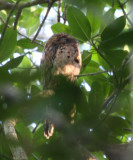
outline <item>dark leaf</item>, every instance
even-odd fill
[[[106,55],[104,56],[108,57],[106,58],[110,60],[108,61],[112,62],[110,63],[116,67],[114,68],[117,68],[121,66],[123,61],[126,56],[127,56],[128,52],[123,50],[106,50],[105,53]]]
[[[128,30],[120,34],[116,37],[112,39],[101,42],[101,43],[99,47],[106,50],[108,49],[121,48],[125,45],[127,44],[128,45],[132,45],[133,43],[133,37],[132,39],[133,34],[133,30],[131,29]]]
[[[22,61],[24,57],[25,56],[19,56],[19,57],[12,59],[4,65],[5,66],[0,67],[0,69],[5,70],[16,68]]]
[[[122,30],[124,29],[126,22],[125,18],[126,17],[122,16],[120,17],[115,20],[105,28],[101,35],[101,37],[102,41],[106,40],[111,39],[119,35]]]
[[[91,87],[91,91],[89,95],[89,106],[90,106],[93,113],[93,114],[97,114],[101,109],[101,107],[104,101],[104,96],[105,92],[104,94],[105,91],[103,85],[102,85],[99,83],[95,81],[95,83],[94,81]]]

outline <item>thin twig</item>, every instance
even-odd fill
[[[58,11],[57,18],[57,22],[60,22],[61,14],[61,12],[62,0],[59,0],[58,5]]]
[[[11,9],[14,5],[14,4],[7,2],[4,0],[0,0],[0,10],[5,9]]]
[[[64,19],[63,17],[64,21],[64,24],[66,24],[67,18],[67,11],[66,4],[64,4]]]
[[[112,70],[114,78],[114,83],[115,87],[119,85],[117,85],[118,83],[117,77],[115,72],[114,67],[110,62],[101,52],[97,47],[93,41],[92,39],[91,41],[92,45],[100,56],[104,59]]]
[[[18,5],[18,8],[20,8],[24,9],[25,8],[34,6],[40,4],[48,3],[51,1],[49,0],[32,0],[34,1],[25,2]],[[1,11],[3,9],[12,9],[10,8],[14,7],[14,3],[5,2],[4,0],[1,0],[0,3],[1,6],[0,7]],[[59,0],[55,0],[57,1]]]
[[[93,36],[92,39],[96,38],[97,37],[101,35],[99,34],[97,34]]]
[[[133,132],[133,129],[125,128],[122,129],[128,131],[130,132]]]
[[[98,72],[91,73],[85,74],[75,75],[75,77],[79,77],[88,76],[93,76],[104,73],[108,73],[110,71],[100,71]]]
[[[29,36],[24,35],[18,31],[17,32],[18,34],[31,41],[33,40],[28,37]],[[41,44],[36,41],[33,42],[38,45],[39,45],[44,48],[44,45]],[[0,18],[1,22],[5,24],[6,23],[2,17],[0,15]],[[10,24],[9,26],[8,24],[8,28],[11,28]]]
[[[35,160],[40,160],[36,155],[32,153],[32,157],[33,156]]]
[[[124,59],[121,66],[120,71],[121,71],[120,80],[120,86],[122,84],[123,72],[126,66],[129,61],[129,60],[133,54],[133,49]]]
[[[118,89],[117,89],[112,92],[112,93],[104,102],[102,110],[106,109],[114,98],[117,94],[118,93]]]
[[[121,87],[122,88],[117,89],[113,92],[111,96],[108,96],[110,97],[106,100],[108,101],[105,101],[103,108],[104,109],[105,109],[110,105],[109,109],[104,118],[103,117],[103,121],[107,118],[111,111],[113,107],[117,101],[119,94],[120,92],[121,94],[121,92],[130,81],[132,78],[133,80],[133,73],[129,75],[122,84]]]
[[[48,8],[44,18],[38,29],[38,30],[34,37],[32,41],[33,43],[35,41],[41,29],[44,24],[47,17],[53,4],[55,1],[55,0],[51,2],[48,6]]]
[[[99,49],[98,49],[93,41],[91,41],[92,45],[100,56],[106,61],[112,70],[114,70],[114,67],[113,66],[107,58],[105,57],[104,56]]]
[[[27,70],[38,69],[34,67],[35,68],[29,68],[21,67],[17,67],[15,68]]]
[[[130,1],[131,0],[127,0],[122,4],[124,5]]]
[[[114,0],[112,0],[112,8],[114,8]]]
[[[32,131],[32,133],[36,133],[35,132],[41,121],[42,120],[38,121],[38,124],[37,122],[36,126]]]
[[[133,23],[132,22],[127,15],[122,4],[119,0],[117,0],[118,3],[123,12],[123,13],[131,26],[133,27]]]
[[[8,23],[13,12],[17,6],[20,1],[21,0],[17,0],[16,4],[13,6],[8,16],[3,29],[1,36],[1,41],[2,41],[5,33],[8,26]]]
[[[24,35],[18,31],[17,33],[27,39],[31,41],[32,42],[32,38],[31,40],[28,36]],[[36,41],[33,42],[34,43],[38,45],[39,45],[44,48],[44,45],[41,44]]]
[[[105,121],[107,117],[108,117],[111,112],[113,107],[117,101],[119,93],[119,92],[116,94],[115,94],[112,100],[112,104],[110,101],[111,104],[108,111],[102,121]]]
[[[0,16],[0,18],[1,22],[5,24],[5,23],[4,19]]]
[[[16,17],[14,23],[14,31],[16,29],[19,17],[21,16],[22,9],[20,7],[17,12]]]
[[[121,90],[122,89],[133,79],[133,73],[131,73],[124,81],[121,86]]]

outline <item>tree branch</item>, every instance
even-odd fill
[[[22,9],[21,8],[17,10],[19,11],[17,11],[14,23],[14,31],[16,29],[19,18],[21,15]]]
[[[24,35],[18,31],[17,32],[18,34],[31,41],[33,40],[28,37],[29,36]],[[2,17],[0,15],[0,18],[1,22],[5,24],[6,23]],[[36,41],[34,41],[34,43],[41,46],[42,47],[43,47],[45,46],[41,44]],[[12,26],[8,25],[9,28]]]
[[[59,0],[58,5],[58,11],[57,18],[57,22],[60,22],[61,14],[61,10],[62,0]]]
[[[118,87],[118,82],[117,77],[115,72],[114,67],[110,62],[101,52],[97,47],[93,41],[92,39],[91,41],[92,45],[100,56],[104,59],[112,70],[114,79],[114,86],[117,87]]]
[[[4,1],[6,0],[0,0],[0,10],[5,9],[11,9],[14,5],[14,4],[7,2]]]
[[[64,5],[64,15],[63,20],[64,18],[64,24],[66,24],[67,18],[66,19],[67,11],[65,3]]]
[[[56,0],[52,1],[48,6],[48,8],[44,18],[38,29],[38,30],[33,39],[32,42],[34,42],[38,35],[43,25],[44,24],[47,17],[53,4]]]
[[[75,77],[79,77],[88,76],[93,76],[104,73],[108,73],[110,71],[100,71],[98,72],[91,73],[85,74],[75,75]]]
[[[6,21],[1,35],[1,39],[0,40],[2,41],[5,33],[8,26],[8,23],[13,12],[16,8],[18,4],[20,1],[21,0],[17,0],[16,4],[13,6],[8,16]]]
[[[114,91],[108,98],[104,103],[103,108],[104,109],[106,109],[109,105],[109,110],[108,111],[103,119],[103,121],[107,118],[111,111],[118,98],[119,94],[125,87],[133,78],[133,73],[131,73],[125,80],[121,85],[122,86],[115,90]]]
[[[14,126],[15,128],[16,122],[16,120],[14,119],[9,119],[5,121],[3,125],[4,127],[4,131],[7,139],[11,142],[12,142],[14,143],[10,144],[10,147],[13,157],[14,160],[28,160],[28,158],[25,152],[21,146],[19,144],[17,135]]]
[[[127,64],[127,62],[128,64],[131,57],[133,54],[133,49],[124,59],[122,63],[121,68],[119,69],[121,73],[120,78],[120,86],[122,84],[123,72]]]
[[[118,3],[123,12],[123,13],[131,26],[133,27],[133,23],[132,22],[127,15],[122,4],[119,0],[117,0]]]
[[[112,110],[112,109],[116,102],[117,102],[118,96],[119,95],[119,90],[116,90],[117,92],[114,94],[109,99],[107,105],[106,106],[107,107],[107,105],[109,105],[110,104],[110,106],[109,106],[109,110],[106,113],[105,117],[102,119],[102,121],[105,121],[107,117],[107,118]],[[110,103],[111,103],[111,104]]]
[[[33,1],[21,3],[17,6],[17,9],[21,9],[19,8],[23,9],[29,7],[34,6],[38,4],[50,3],[53,1],[51,0],[35,0]],[[4,0],[0,0],[0,10],[5,9],[12,9],[10,8],[14,7],[15,4],[13,3],[5,2]],[[58,0],[53,0],[56,1],[60,1]]]
[[[115,145],[105,146],[104,150],[106,155],[108,156],[109,160],[132,160],[133,158],[133,152],[132,154],[133,150],[133,144],[131,141],[130,143],[122,144]]]

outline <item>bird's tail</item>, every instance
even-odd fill
[[[44,121],[44,135],[46,138],[47,139],[48,139],[53,135],[54,131],[54,125],[51,120],[47,119]]]

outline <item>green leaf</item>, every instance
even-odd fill
[[[102,15],[101,10],[98,8],[99,9],[98,12],[94,12],[94,8],[90,9],[92,10],[88,9],[87,12],[87,17],[90,23],[91,27],[91,31],[93,35],[97,33],[99,29],[102,22],[102,17],[103,19]]]
[[[31,42],[31,40],[27,39],[19,39],[21,40],[17,41],[17,45],[19,49],[20,48],[23,49],[21,48],[26,49],[32,49],[36,47],[38,47],[38,49],[37,50],[41,52],[43,52],[44,48],[41,46],[37,44]],[[38,43],[40,43],[39,40]]]
[[[23,59],[24,60],[20,63],[19,67],[28,68],[29,67],[30,68],[31,67],[31,63],[29,59],[27,59],[29,58],[25,56]]]
[[[70,27],[64,24],[60,23],[57,23],[51,26],[52,31],[56,34],[57,33],[63,33],[72,34],[71,31]]]
[[[43,126],[41,123],[38,128],[34,134],[33,136],[33,140],[34,144],[39,145],[40,145],[44,144],[46,140],[45,139],[43,133]]]
[[[86,16],[78,9],[73,7],[69,7],[67,10],[67,16],[68,22],[70,26],[72,31],[72,35],[75,36],[75,37],[83,42],[89,41],[91,34],[91,28],[90,23]]]
[[[99,46],[99,48],[102,48],[104,50],[118,48],[124,47],[124,45],[127,45],[125,44],[130,45],[132,46],[133,42],[133,37],[132,39],[133,35],[133,30],[131,29],[130,29],[126,31],[121,33],[116,37],[112,39],[104,41],[103,40]]]
[[[39,19],[34,19],[32,16],[31,21],[34,23],[31,27],[27,28],[27,35],[29,36],[33,34],[37,29],[40,23],[39,24]]]
[[[83,70],[82,74],[91,73],[99,71],[99,64],[94,61],[91,60],[84,70]]]
[[[95,81],[95,83],[94,81],[91,87],[91,91],[89,97],[89,104],[94,112],[95,113],[99,111],[100,111],[101,108],[100,108],[104,101],[104,93],[105,91],[103,86],[99,83]]]
[[[16,58],[12,59],[4,65],[5,66],[0,67],[0,69],[5,69],[6,70],[16,68],[22,61],[24,57],[24,55],[22,56],[20,56]]]
[[[92,55],[92,60],[93,60],[99,64],[99,66],[101,66],[105,69],[110,70],[110,67],[106,61],[104,60],[103,59],[98,53],[96,53]]]
[[[86,50],[84,50],[82,56],[82,68],[86,67],[89,62],[90,62],[92,54]]]
[[[29,128],[30,127],[27,127],[25,123],[21,122],[20,122],[16,124],[15,129],[16,129],[18,138],[20,142],[23,146],[25,148],[29,149],[29,146],[31,150],[32,144],[32,139],[33,135]]]
[[[36,30],[38,27],[40,23],[39,18],[41,11],[42,13],[42,8],[41,8],[36,9],[35,7],[35,11],[31,11],[31,9],[29,8],[27,8],[22,12],[21,17],[22,17],[19,22],[19,26],[25,28],[27,32],[28,36],[32,35]]]
[[[7,28],[3,39],[1,43],[0,41],[0,61],[1,63],[4,59],[5,60],[10,57],[13,53],[16,46],[17,35],[17,31],[12,29],[13,28]]]
[[[121,50],[117,50],[119,49],[113,50],[107,49],[105,50],[104,51],[104,55],[115,68],[117,68],[121,66],[122,62],[128,53],[127,51]],[[92,60],[93,60],[99,63],[99,65],[103,67],[104,69],[109,70],[111,69],[107,62],[104,60],[103,59],[99,54],[93,54],[92,56]]]
[[[4,20],[6,21],[7,16],[7,12],[5,10],[1,10],[0,13],[0,17]],[[1,20],[0,23],[1,25]]]
[[[100,32],[102,32],[106,26],[110,24],[114,19],[114,14],[115,10],[111,8],[111,9],[108,10],[104,15],[102,19],[102,23],[100,28]]]
[[[106,56],[107,60],[108,58],[111,63],[112,64],[117,68],[121,66],[122,62],[126,56],[127,56],[128,52],[123,50],[106,50],[105,53],[106,53],[105,58]]]
[[[113,136],[115,134],[119,135],[123,135],[125,131],[124,132],[124,128],[129,128],[130,127],[128,121],[127,121],[124,119],[120,117],[114,116],[109,116],[107,120],[107,124],[112,132]]]
[[[116,37],[119,33],[120,35],[120,32],[124,29],[126,22],[125,18],[126,17],[122,16],[120,17],[115,20],[105,28],[101,35],[101,37],[102,41],[110,39]]]
[[[39,86],[35,85],[32,85],[31,88],[31,96],[35,96],[36,95],[40,92],[41,92],[41,88],[40,90]]]
[[[32,65],[29,59],[27,59],[29,58],[25,56],[22,61],[19,65],[18,67],[20,68],[15,68],[11,70],[12,75],[11,73],[12,79],[14,82],[24,83],[22,84],[28,84],[29,82],[30,80],[31,82],[30,76],[31,70],[29,69],[33,66]]]

